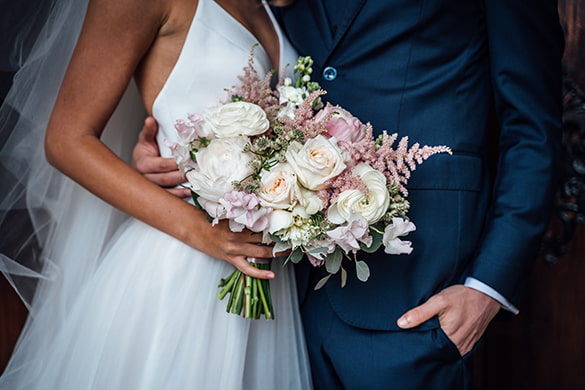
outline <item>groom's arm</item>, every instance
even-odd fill
[[[132,165],[137,171],[141,173],[150,181],[164,188],[172,194],[180,198],[186,198],[191,196],[189,188],[176,188],[176,186],[185,182],[183,175],[178,169],[178,166],[173,158],[164,158],[160,156],[160,152],[156,140],[156,135],[158,128],[156,121],[151,117],[147,117],[132,154]]]
[[[526,3],[519,0],[485,0],[485,8],[494,102],[501,130],[497,176],[494,185],[493,201],[482,240],[468,277],[488,286],[516,306],[539,246],[539,241],[546,226],[552,201],[555,156],[560,148],[561,106],[561,62],[563,38],[558,19],[556,0],[534,0],[527,9]],[[472,288],[458,285],[447,288],[431,298],[424,304],[404,314],[398,321],[399,326],[410,329],[438,314],[442,327],[463,354],[472,349],[501,305],[489,296]]]

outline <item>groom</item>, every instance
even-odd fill
[[[410,143],[451,146],[454,155],[435,155],[415,170],[409,183],[410,216],[418,229],[409,235],[415,251],[410,255],[357,254],[370,265],[371,277],[365,284],[349,274],[347,287],[341,288],[333,277],[321,291],[312,288],[321,275],[298,268],[301,307],[316,389],[466,389],[469,385],[465,360],[500,307],[514,313],[547,220],[552,184],[554,157],[560,141],[560,64],[563,42],[555,1],[535,0],[529,4],[516,0],[390,0],[386,1],[346,0],[298,0],[287,6],[275,9],[290,40],[301,55],[310,55],[315,60],[313,78],[327,91],[326,100],[344,107],[361,119],[372,123],[376,131],[386,130],[409,136]],[[143,139],[134,154],[147,172],[150,144]],[[489,140],[499,137],[497,169],[490,170]],[[496,111],[501,134],[497,135],[487,126],[490,110]],[[174,183],[172,173],[150,177]]]

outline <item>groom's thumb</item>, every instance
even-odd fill
[[[410,310],[404,314],[397,320],[397,324],[400,328],[407,329],[413,328],[432,318],[440,312],[441,308],[433,298],[431,298],[425,303]]]

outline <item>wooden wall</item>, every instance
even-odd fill
[[[567,246],[565,254],[552,263],[547,263],[542,255],[537,261],[528,288],[525,301],[518,316],[498,318],[488,328],[483,344],[477,350],[472,360],[475,390],[570,390],[585,389],[585,227],[582,221],[576,225],[572,239]],[[585,91],[585,0],[559,0],[559,11],[566,35],[565,63],[568,76],[581,91]],[[585,133],[571,135],[567,141],[574,142],[581,162],[585,156]],[[557,214],[553,219],[549,233],[564,233]],[[578,195],[562,199],[559,203],[580,201]],[[572,210],[563,215],[566,222],[577,217]],[[579,185],[583,180],[582,174],[575,183]],[[581,187],[581,201],[584,195]],[[580,213],[584,212],[582,203]]]

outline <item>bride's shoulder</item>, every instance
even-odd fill
[[[153,0],[156,1],[160,1],[164,2],[165,13],[163,22],[159,31],[159,36],[168,36],[177,35],[181,36],[185,34],[186,30],[188,30],[196,11],[199,0]]]

